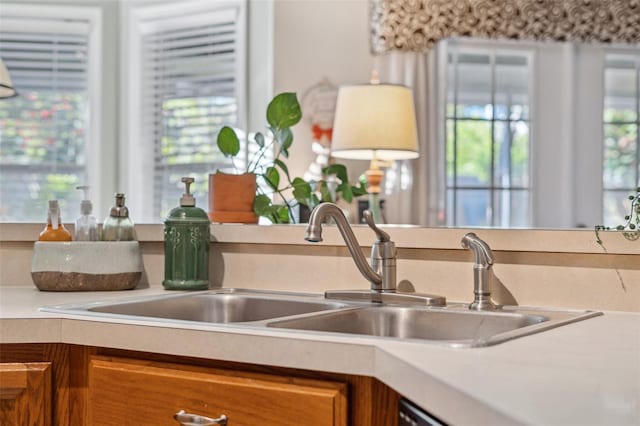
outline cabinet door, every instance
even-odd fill
[[[1,363],[0,368],[0,425],[31,426],[50,425],[52,417],[51,368],[51,363]]]
[[[94,356],[91,360],[89,368],[89,425],[178,425],[172,416],[179,411],[216,418],[223,414],[227,416],[229,426],[259,425],[297,426],[301,425],[310,426],[346,425],[347,419],[346,384],[338,382],[304,379],[165,363]]]

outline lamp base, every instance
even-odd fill
[[[371,210],[369,207],[369,199],[362,199],[358,201],[358,213],[359,223],[364,224],[366,223],[363,217],[363,212],[366,210]],[[385,207],[385,200],[380,198],[378,199],[379,204],[380,220],[377,224],[386,224]]]
[[[367,184],[367,192],[379,194],[380,192],[380,184],[382,180],[384,174],[382,170],[378,168],[369,168],[365,173]]]
[[[380,210],[379,198],[380,188],[380,184],[382,180],[384,172],[378,168],[371,168],[365,172],[365,174],[367,181],[367,191],[369,195],[369,210],[371,211],[374,222],[379,223],[381,219]]]
[[[381,215],[380,208],[379,193],[368,193],[368,210],[372,213],[372,217],[375,223],[381,223]]]

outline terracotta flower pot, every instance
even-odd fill
[[[253,212],[253,205],[256,194],[257,185],[256,180],[256,175],[249,173],[239,175],[219,173],[209,174],[209,217],[212,222],[229,223],[258,223],[258,216]]]

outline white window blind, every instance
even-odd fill
[[[221,7],[215,3],[202,6],[208,8],[185,16],[170,16],[145,20],[141,27],[141,106],[142,114],[141,133],[145,144],[153,146],[154,163],[153,180],[153,214],[156,219],[166,217],[170,209],[176,206],[184,188],[180,180],[182,176],[194,176],[197,182],[192,186],[200,207],[207,210],[208,174],[229,168],[231,163],[217,150],[216,139],[219,129],[224,125],[239,126],[241,122],[242,86],[244,82],[244,24],[241,2]],[[243,166],[247,155],[235,164]]]
[[[74,221],[82,194],[74,188],[86,182],[87,174],[88,100],[89,35],[90,29],[89,21],[58,18],[43,18],[44,12],[37,18],[26,16],[9,16],[5,13],[0,21],[0,56],[6,65],[19,96],[13,98],[0,100],[0,221],[32,221],[41,222],[46,219],[47,200],[59,198],[64,222]]]

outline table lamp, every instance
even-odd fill
[[[367,189],[369,196],[369,208],[376,222],[380,221],[379,194],[383,172],[380,168],[381,162],[404,159],[413,159],[419,156],[418,150],[417,129],[414,103],[411,89],[404,85],[374,84],[346,86],[340,88],[338,92],[331,147],[331,156],[338,158],[370,160],[370,167],[365,174],[367,181]]]
[[[0,98],[8,98],[13,97],[17,95],[17,93],[13,86],[7,69],[1,58],[0,58]]]

